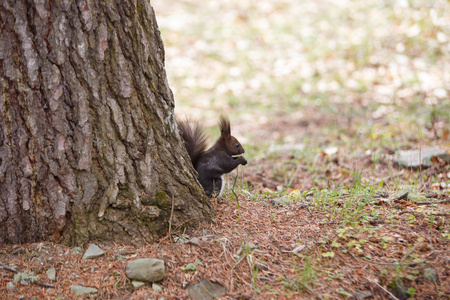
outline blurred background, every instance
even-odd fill
[[[409,0],[368,0],[364,1],[334,0],[301,1],[287,0],[219,0],[211,1],[187,0],[153,0],[153,4],[166,52],[166,70],[175,99],[177,115],[188,116],[198,119],[211,130],[212,136],[219,136],[215,126],[219,113],[226,113],[232,121],[232,133],[247,147],[246,156],[255,159],[267,158],[270,153],[311,151],[303,160],[313,159],[318,152],[337,153],[344,157],[370,155],[372,162],[402,150],[429,145],[449,149],[450,89],[450,1]]]

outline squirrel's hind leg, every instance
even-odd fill
[[[215,196],[219,196],[222,194],[224,186],[223,176],[222,176],[218,178],[214,178],[207,182],[203,182],[202,186],[203,186],[205,193],[208,197]]]

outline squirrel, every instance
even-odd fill
[[[221,193],[223,185],[222,175],[230,172],[236,168],[239,164],[246,165],[248,160],[241,156],[245,151],[241,144],[235,137],[231,135],[230,122],[226,115],[221,115],[218,124],[222,134],[212,147],[207,150],[207,139],[203,129],[197,122],[192,127],[187,119],[184,121],[177,121],[178,125],[181,129],[185,145],[193,165],[198,174],[198,179],[204,190],[207,196]]]

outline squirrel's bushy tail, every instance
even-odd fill
[[[207,138],[204,132],[202,127],[196,122],[191,125],[188,119],[184,121],[177,121],[178,125],[181,129],[183,134],[183,138],[185,142],[185,146],[191,159],[193,166],[196,167],[197,162],[201,154],[206,151],[207,145]]]

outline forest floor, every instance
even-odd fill
[[[105,255],[92,260],[82,260],[83,251],[50,242],[0,246],[0,261],[20,272],[33,271],[41,283],[52,284],[52,288],[32,283],[26,285],[16,284],[16,291],[7,291],[6,286],[15,272],[0,268],[0,299],[76,299],[69,289],[73,284],[98,288],[98,299],[189,299],[188,287],[205,279],[219,283],[227,289],[225,299],[450,299],[450,163],[433,158],[431,167],[414,169],[402,168],[394,163],[396,155],[403,150],[437,147],[450,152],[450,45],[450,1],[344,1],[322,0],[315,1],[271,0],[253,1],[219,0],[206,3],[198,0],[174,1],[152,1],[165,45],[167,74],[176,100],[176,113],[201,119],[213,137],[218,135],[215,123],[220,113],[225,113],[231,118],[232,132],[243,144],[249,164],[228,175],[228,188],[222,198],[213,201],[216,214],[213,221],[197,229],[186,231],[173,230],[171,238],[164,236],[157,243],[141,247],[95,243],[105,251]],[[136,290],[124,274],[127,261],[142,257],[158,258],[165,261],[166,277],[156,286],[148,284]],[[45,274],[49,268],[56,268],[56,281],[50,281]]]
[[[359,159],[361,169],[353,169],[347,159],[319,152],[313,167],[305,166],[302,158],[275,156],[270,159],[253,161],[239,172],[239,178],[229,175],[230,185],[236,179],[236,189],[228,189],[221,201],[213,200],[216,213],[213,222],[195,230],[185,231],[174,230],[172,239],[163,236],[158,243],[141,247],[95,243],[105,251],[105,255],[95,259],[82,260],[84,251],[49,242],[21,245],[0,246],[0,261],[20,272],[33,272],[41,284],[31,283],[24,285],[17,283],[15,291],[6,291],[6,285],[15,273],[5,268],[0,273],[0,293],[2,299],[73,299],[80,298],[71,293],[71,286],[78,285],[97,288],[99,293],[86,298],[111,299],[189,299],[189,286],[204,279],[220,283],[228,291],[221,299],[445,299],[450,295],[449,240],[449,187],[442,188],[441,182],[449,183],[450,163],[437,162],[430,168],[419,171],[403,170],[391,167],[389,159],[380,159],[375,171],[366,172],[364,167],[370,170],[374,163],[370,154]],[[159,284],[161,291],[151,284],[135,289],[125,274],[125,266],[128,261],[144,257],[157,258],[165,261],[166,277]],[[51,268],[56,269],[56,281],[50,281],[45,273]],[[439,186],[431,183],[430,178],[440,178]]]

